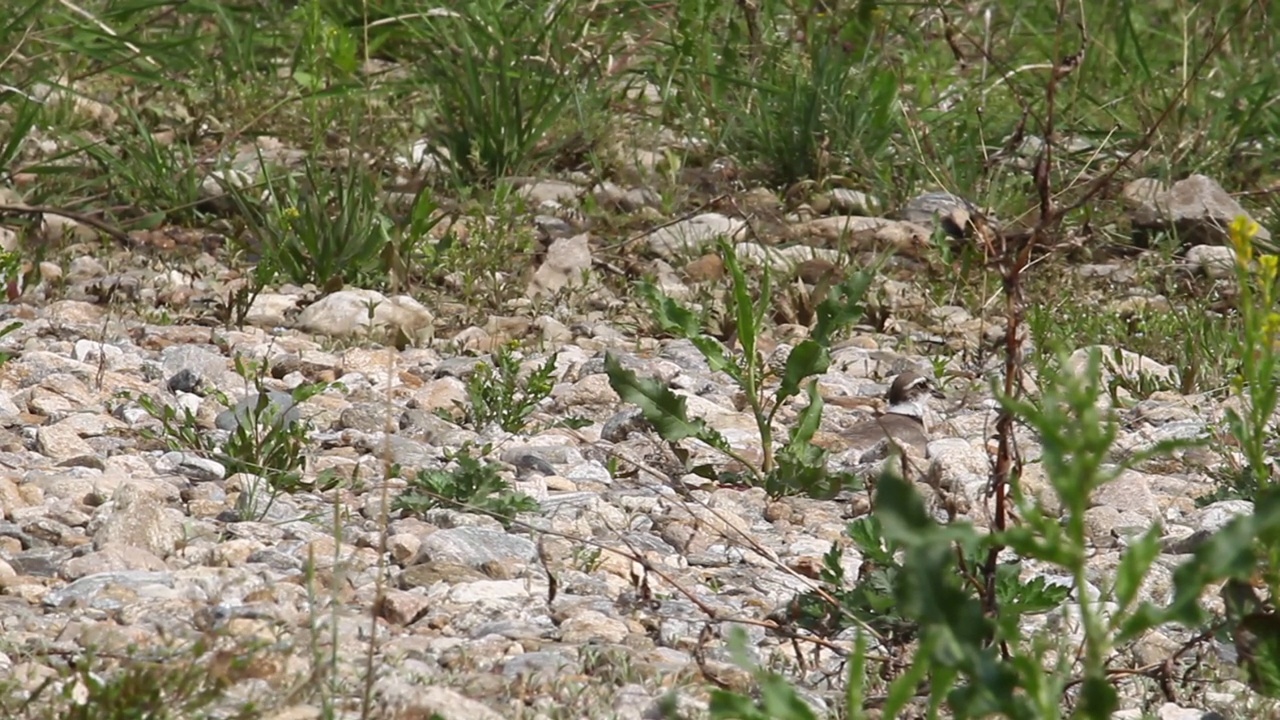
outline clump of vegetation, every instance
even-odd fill
[[[508,527],[518,513],[538,511],[538,503],[526,494],[512,490],[508,482],[501,476],[498,464],[485,458],[491,451],[491,446],[480,448],[478,457],[470,447],[464,447],[447,458],[452,467],[445,469],[421,469],[409,479],[407,487],[394,501],[393,508],[411,514],[420,515],[434,508],[448,508],[485,514],[498,520]],[[400,468],[394,468],[392,475],[399,476]]]
[[[595,26],[574,3],[528,3],[515,6],[496,0],[482,0],[450,12],[426,13],[420,22],[403,25],[425,56],[423,62],[436,81],[432,117],[427,124],[440,144],[433,149],[436,159],[462,185],[485,184],[529,169],[534,164],[555,159],[563,153],[588,151],[594,140],[583,133],[601,126],[597,114],[603,111],[608,96],[595,90],[605,69],[602,63],[621,36],[619,24],[604,22]],[[577,132],[552,132],[576,125]],[[590,45],[587,57],[574,55]]]
[[[554,386],[554,375],[556,368],[556,354],[550,354],[543,363],[526,376],[522,375],[520,359],[511,345],[505,344],[498,347],[490,357],[491,362],[478,362],[466,384],[468,404],[464,409],[464,422],[479,429],[495,425],[507,432],[520,432],[526,427],[529,417],[541,402],[549,396]]]
[[[264,167],[264,198],[256,203],[244,191],[227,183],[227,188],[255,238],[248,250],[259,256],[259,263],[271,268],[288,281],[298,284],[312,283],[329,290],[340,289],[346,282],[359,282],[379,274],[386,276],[385,256],[392,245],[391,220],[383,211],[374,177],[366,170],[351,163],[341,170],[324,172],[314,163],[308,162],[301,177],[289,174],[277,179]]]
[[[701,130],[716,147],[759,168],[761,175],[782,186],[856,169],[857,174],[877,175],[877,162],[902,121],[895,111],[900,79],[873,47],[890,28],[874,2],[860,2],[840,12],[829,12],[818,2],[793,4],[788,14],[767,6],[746,13],[730,5],[702,0],[680,5],[660,72],[683,91],[669,106],[675,118]],[[707,38],[728,36],[736,39],[716,52],[708,49]]]
[[[217,461],[225,470],[225,478],[242,473],[254,480],[240,496],[239,509],[244,517],[254,519],[265,517],[276,499],[282,495],[308,490],[331,490],[338,482],[332,477],[324,477],[317,483],[308,482],[303,478],[312,427],[290,409],[330,387],[325,383],[310,383],[299,385],[288,394],[288,407],[281,407],[263,383],[267,370],[266,364],[250,363],[237,355],[235,366],[237,373],[253,385],[255,401],[241,408],[237,407],[235,424],[225,442],[219,444],[210,433],[198,425],[194,414],[188,407],[178,411],[173,405],[146,394],[135,396],[124,392],[125,399],[134,400],[162,425],[159,432],[143,430],[149,437],[161,439],[171,450],[191,453]],[[234,405],[224,393],[215,389],[211,391],[221,404],[230,407]]]
[[[247,670],[260,654],[260,648],[244,646],[233,655],[223,650],[216,650],[203,640],[161,657],[136,657],[125,663],[118,658],[88,652],[71,666],[65,676],[47,680],[19,702],[14,702],[0,681],[0,710],[4,717],[43,720],[66,718],[73,720],[182,720],[195,717],[220,717],[248,720],[259,715],[251,702],[228,702],[227,691],[239,678],[249,675]]]

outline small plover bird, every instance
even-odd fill
[[[897,445],[901,451],[924,458],[929,437],[925,423],[926,407],[928,399],[946,397],[929,377],[908,371],[899,375],[891,385],[886,395],[888,407],[883,415],[857,424],[841,433],[850,450],[861,449],[860,455],[865,462],[875,450],[874,458],[882,457],[882,451],[887,450],[890,442]]]

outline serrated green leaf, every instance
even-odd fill
[[[842,585],[844,577],[844,570],[842,565],[843,551],[838,544],[833,543],[829,549],[823,556],[823,567],[820,574],[823,582],[832,585]]]
[[[697,314],[664,293],[650,282],[641,282],[637,288],[640,295],[645,298],[659,327],[665,332],[681,338],[692,339],[699,337],[702,333],[702,320]]]
[[[729,355],[723,344],[718,340],[712,337],[704,335],[696,335],[688,338],[702,354],[707,361],[712,372],[726,371],[736,381],[741,382],[741,369],[738,365]]]
[[[1004,564],[997,566],[997,600],[1002,611],[1022,615],[1030,615],[1046,612],[1060,607],[1069,595],[1069,587],[1057,584],[1049,584],[1043,576],[1036,576],[1026,580],[1021,579],[1018,565]]]
[[[893,554],[891,549],[885,547],[882,541],[883,532],[878,518],[874,515],[868,515],[849,522],[846,528],[846,535],[852,540],[866,560],[869,560],[879,565],[886,565],[893,562]]]
[[[656,379],[640,379],[631,371],[622,367],[613,353],[607,353],[605,360],[605,369],[612,387],[622,400],[637,406],[666,442],[675,442],[692,437],[721,449],[728,449],[729,445],[719,433],[705,424],[701,419],[691,419],[687,417],[686,401]]]
[[[793,445],[789,445],[777,454],[778,465],[770,471],[765,479],[765,491],[773,498],[797,493],[817,499],[831,499],[840,491],[842,478],[828,473],[823,465],[814,463],[811,457],[806,457],[802,450]]]
[[[830,287],[827,295],[819,304],[816,310],[816,319],[814,328],[810,336],[812,340],[823,346],[827,346],[835,333],[856,323],[863,315],[862,301],[875,276],[874,268],[853,273],[840,284]]]

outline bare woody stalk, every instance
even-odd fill
[[[1023,278],[1035,247],[1049,245],[1050,234],[1060,222],[1062,211],[1053,201],[1052,180],[1053,147],[1056,96],[1059,83],[1078,67],[1083,59],[1088,40],[1083,37],[1079,51],[1055,63],[1045,90],[1046,108],[1041,130],[1044,140],[1033,173],[1038,199],[1039,218],[1029,233],[1009,234],[992,226],[981,215],[974,219],[975,234],[982,243],[989,262],[994,262],[1000,274],[1005,302],[1006,326],[1004,340],[1003,394],[1013,398],[1021,387],[1024,360],[1022,352],[1026,311]],[[1006,408],[1000,411],[996,424],[998,448],[992,468],[988,495],[994,498],[993,530],[1000,533],[1008,528],[1008,486],[1010,478],[1020,472],[1021,461],[1014,443],[1014,414]],[[996,544],[989,551],[982,567],[984,611],[991,616],[998,611],[995,586],[998,555],[1002,548]],[[1009,649],[1002,646],[1002,653],[1008,658]]]

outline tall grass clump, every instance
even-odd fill
[[[896,131],[898,79],[883,63],[876,42],[881,23],[872,3],[860,2],[851,12],[827,13],[819,2],[794,4],[767,0],[742,13],[741,6],[700,0],[679,3],[654,75],[678,100],[677,120],[685,122],[688,133],[709,142],[713,150],[725,152],[756,168],[770,182],[785,185],[804,179],[822,179],[827,173],[856,171],[874,174],[875,161]]]
[[[582,133],[603,109],[602,64],[612,45],[615,30],[584,15],[580,6],[571,2],[508,2],[481,0],[419,14],[403,21],[403,34],[411,38],[420,57],[417,66],[428,85],[429,113],[423,120],[437,160],[462,185],[486,183],[555,159],[559,154],[591,145],[592,139]]]

